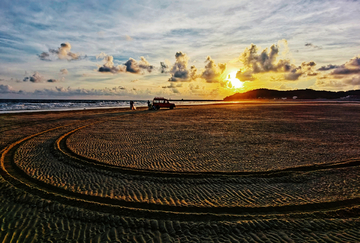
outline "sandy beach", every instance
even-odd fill
[[[173,110],[161,109],[157,111],[148,111],[144,107],[132,112],[128,109],[113,109],[7,114],[0,114],[0,134],[1,168],[0,186],[1,242],[358,242],[360,238],[360,143],[360,104],[349,102],[254,102],[190,106],[180,106]]]

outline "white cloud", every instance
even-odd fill
[[[60,59],[64,59],[70,61],[75,60],[79,60],[83,58],[86,58],[86,56],[81,56],[80,54],[71,52],[71,47],[70,43],[66,42],[68,43],[62,43],[58,49],[49,49],[49,51],[47,52],[43,52],[37,56],[41,59],[40,60],[46,61],[50,61],[52,60],[51,55],[55,55],[56,57]]]
[[[226,64],[221,63],[215,64],[215,62],[210,58],[212,57],[208,56],[205,62],[206,63],[205,68],[200,77],[206,80],[206,82],[211,83],[220,82],[222,79],[222,75],[226,69]]]
[[[9,93],[16,93],[16,92],[11,86],[7,85],[0,84],[0,93],[4,94]]]
[[[99,58],[104,57],[105,64],[104,65],[99,67],[98,71],[106,73],[106,72],[115,73],[127,72],[132,73],[139,74],[143,73],[144,70],[150,73],[151,73],[154,68],[154,66],[150,65],[148,61],[142,56],[141,55],[140,60],[138,63],[135,59],[131,58],[123,64],[115,66],[113,60],[113,56],[106,55],[105,53],[101,53],[96,57]]]

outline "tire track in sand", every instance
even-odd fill
[[[335,169],[356,166],[360,166],[360,160],[356,159],[345,161],[335,162],[324,164],[319,164],[274,170],[262,171],[248,171],[244,172],[238,171],[233,172],[215,171],[211,171],[194,172],[190,171],[184,172],[178,172],[163,170],[139,169],[132,167],[110,165],[106,163],[93,159],[84,157],[72,151],[67,145],[66,140],[75,133],[86,127],[90,126],[92,124],[80,127],[66,133],[59,137],[55,144],[55,148],[62,153],[79,163],[91,166],[105,170],[117,171],[121,173],[159,177],[176,177],[183,178],[216,177],[223,176],[227,177],[230,176],[273,177],[279,177],[286,176],[292,173],[299,172],[307,172],[330,169]]]
[[[6,178],[14,184],[24,189],[48,198],[68,203],[74,205],[79,205],[95,209],[101,208],[101,211],[113,211],[114,207],[118,209],[122,213],[138,213],[142,215],[166,217],[170,214],[173,216],[181,213],[180,218],[193,218],[195,215],[201,219],[206,218],[224,218],[224,214],[227,214],[227,217],[237,216],[247,214],[274,214],[289,213],[299,211],[312,211],[320,209],[336,209],[359,204],[359,198],[350,199],[339,201],[298,205],[275,206],[267,207],[223,207],[209,208],[189,206],[187,207],[178,207],[174,205],[162,205],[139,202],[129,202],[107,198],[82,194],[68,191],[39,181],[30,177],[13,163],[15,150],[26,141],[44,133],[52,131],[60,128],[54,128],[28,137],[17,142],[11,145],[2,153],[1,162],[2,171]],[[91,125],[91,123],[76,129],[77,130]],[[184,173],[176,173],[175,175],[181,175]],[[229,172],[224,174],[229,177]],[[351,162],[348,166],[354,165]],[[234,176],[239,176],[236,172]],[[134,171],[138,173],[139,169]],[[164,172],[161,174],[167,176]],[[96,164],[94,166],[100,166]],[[175,174],[171,173],[172,176]],[[32,187],[34,185],[37,187]]]

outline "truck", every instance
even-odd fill
[[[157,110],[161,108],[167,108],[171,109],[175,108],[175,104],[174,103],[170,103],[169,100],[163,97],[155,97],[153,100],[153,107],[157,109]]]

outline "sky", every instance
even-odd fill
[[[259,88],[283,90],[303,89],[307,88],[319,90],[342,91],[360,89],[360,0],[270,0],[259,0],[153,1],[59,1],[38,0],[34,1],[0,0],[0,98],[75,99],[151,99],[157,95],[173,99],[221,99],[232,94]]]

